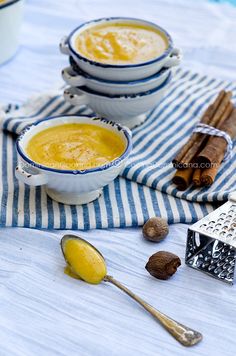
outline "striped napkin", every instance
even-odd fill
[[[234,145],[232,159],[226,161],[222,164],[218,174],[214,183],[211,187],[196,188],[192,187],[183,192],[177,190],[175,185],[171,182],[174,172],[171,162],[180,149],[187,140],[206,107],[213,101],[221,89],[231,90],[233,94],[232,100],[235,104],[236,98],[236,84],[210,78],[189,72],[179,71],[171,85],[167,96],[157,108],[151,113],[147,122],[134,130],[133,140],[134,144],[134,149],[129,162],[123,172],[122,176],[131,180],[145,185],[179,198],[186,199],[190,201],[219,201],[226,200],[230,192],[236,190],[236,145]]]
[[[224,200],[235,187],[234,177],[236,169],[235,158],[223,164],[216,181],[210,189],[203,188],[197,191],[191,188],[184,192],[178,192],[171,182],[171,178],[174,172],[171,164],[171,160],[189,135],[202,112],[220,89],[235,90],[236,86],[231,83],[210,78],[186,71],[178,70],[168,90],[168,94],[162,101],[150,114],[146,122],[133,130],[134,150],[128,163],[120,177],[105,188],[101,197],[92,203],[80,206],[68,206],[53,201],[47,196],[43,187],[33,187],[27,186],[17,181],[14,176],[14,169],[17,163],[17,158],[15,148],[15,138],[26,126],[44,117],[63,114],[93,114],[87,107],[76,108],[65,102],[60,92],[51,92],[32,98],[20,108],[9,105],[5,110],[2,122],[3,131],[0,135],[0,143],[2,150],[0,157],[0,164],[2,168],[0,197],[1,201],[0,226],[21,226],[39,228],[80,229],[123,227],[142,225],[150,217],[156,215],[166,218],[169,223],[184,222],[194,222],[213,210],[213,205],[207,202]]]

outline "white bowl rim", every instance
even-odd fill
[[[84,77],[89,80],[100,83],[111,84],[119,86],[128,85],[135,85],[143,83],[150,82],[160,77],[166,73],[166,72],[171,71],[171,68],[165,67],[161,68],[160,70],[148,77],[147,77],[140,79],[124,81],[118,81],[106,79],[99,78],[95,76],[93,76],[86,72],[82,70],[79,66],[74,60],[72,56],[71,55],[69,59],[70,63],[70,68],[76,73]]]
[[[67,115],[61,115],[48,117],[43,119],[39,120],[25,128],[17,139],[16,144],[16,148],[18,153],[26,162],[32,166],[49,172],[65,174],[79,175],[83,175],[88,173],[92,173],[104,171],[116,166],[120,165],[121,162],[127,158],[132,150],[132,139],[130,134],[127,128],[113,121],[104,118],[100,118],[96,116],[92,115],[77,115],[69,114]],[[30,159],[24,152],[24,151],[21,147],[21,142],[24,138],[25,134],[31,130],[34,127],[41,124],[46,121],[62,118],[71,118],[87,118],[88,120],[99,121],[109,124],[116,127],[118,131],[122,131],[126,138],[127,142],[125,150],[118,158],[112,161],[105,165],[83,170],[62,170],[49,167],[39,164]]]
[[[145,20],[136,18],[128,17],[108,17],[106,18],[101,18],[88,21],[82,24],[73,30],[69,35],[67,39],[68,46],[70,51],[77,57],[81,60],[95,66],[106,68],[115,68],[119,69],[124,68],[131,68],[142,67],[160,61],[169,55],[173,49],[173,43],[172,38],[167,31],[158,25],[152,22]],[[95,23],[105,21],[115,21],[117,20],[125,20],[136,21],[141,23],[145,23],[157,29],[164,34],[168,41],[168,46],[166,50],[159,56],[151,60],[139,63],[122,65],[120,64],[110,64],[94,61],[85,57],[80,54],[73,48],[72,39],[73,35],[79,30],[83,27],[91,23]]]
[[[101,92],[99,92],[86,86],[77,87],[73,87],[86,94],[99,97],[103,97],[109,100],[117,99],[122,100],[132,99],[136,99],[154,94],[156,93],[165,87],[169,84],[172,78],[172,73],[170,72],[164,82],[158,86],[152,89],[143,92],[132,94],[109,94]]]
[[[11,5],[12,5],[17,2],[22,1],[20,0],[7,0],[1,4],[0,5],[0,10]]]

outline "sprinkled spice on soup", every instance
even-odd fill
[[[145,62],[160,56],[168,47],[167,39],[155,27],[133,23],[106,23],[93,26],[88,29],[81,32],[76,39],[76,48],[78,53],[91,60],[98,62],[110,64],[132,64]]]
[[[26,152],[30,159],[39,164],[56,169],[69,170],[83,170],[93,168],[107,164],[116,159],[125,151],[125,144],[118,134],[107,129],[99,126],[88,124],[73,123],[71,124],[65,124],[46,129],[40,132],[31,138],[26,148]]]

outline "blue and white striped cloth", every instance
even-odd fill
[[[147,122],[134,130],[133,140],[134,144],[134,149],[128,164],[123,173],[122,176],[176,197],[186,199],[192,201],[219,201],[226,200],[230,192],[236,189],[236,145],[234,145],[232,159],[227,161],[222,164],[218,174],[214,183],[211,187],[195,188],[191,187],[183,192],[177,190],[175,185],[170,182],[174,173],[171,161],[190,135],[204,110],[215,97],[221,89],[233,90],[233,102],[235,102],[236,96],[236,84],[220,80],[213,79],[200,75],[189,72],[178,71],[176,76],[169,89],[168,94],[159,106],[150,115]]]
[[[126,167],[119,178],[104,189],[104,194],[97,200],[89,204],[81,206],[68,206],[52,201],[41,187],[29,187],[17,181],[14,176],[14,169],[17,163],[14,136],[8,133],[18,134],[28,125],[44,117],[62,114],[88,114],[92,112],[86,107],[76,108],[65,102],[61,94],[57,92],[50,92],[31,99],[20,108],[8,107],[2,123],[4,131],[0,136],[0,144],[3,150],[0,158],[2,170],[1,183],[1,226],[21,226],[39,228],[80,229],[135,226],[141,225],[151,216],[158,215],[167,219],[169,223],[182,222],[194,222],[213,210],[213,206],[207,202],[225,200],[229,192],[235,188],[234,176],[236,171],[235,158],[223,164],[216,181],[210,189],[203,188],[199,190],[189,189],[185,192],[178,192],[176,188],[170,181],[174,171],[171,164],[171,160],[189,135],[202,112],[220,89],[226,88],[232,90],[236,88],[234,84],[213,79],[186,71],[178,70],[168,90],[168,94],[157,107],[150,114],[146,122],[133,130],[134,151]]]

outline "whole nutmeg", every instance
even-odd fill
[[[177,270],[177,269],[181,264],[180,258],[176,255],[172,253],[165,251],[159,251],[151,256],[148,261],[145,267],[148,272],[153,276],[158,279],[166,280],[170,278]]]
[[[168,225],[166,221],[162,218],[158,217],[151,217],[143,226],[143,235],[147,240],[155,242],[159,242],[161,241],[168,235],[169,231]]]

